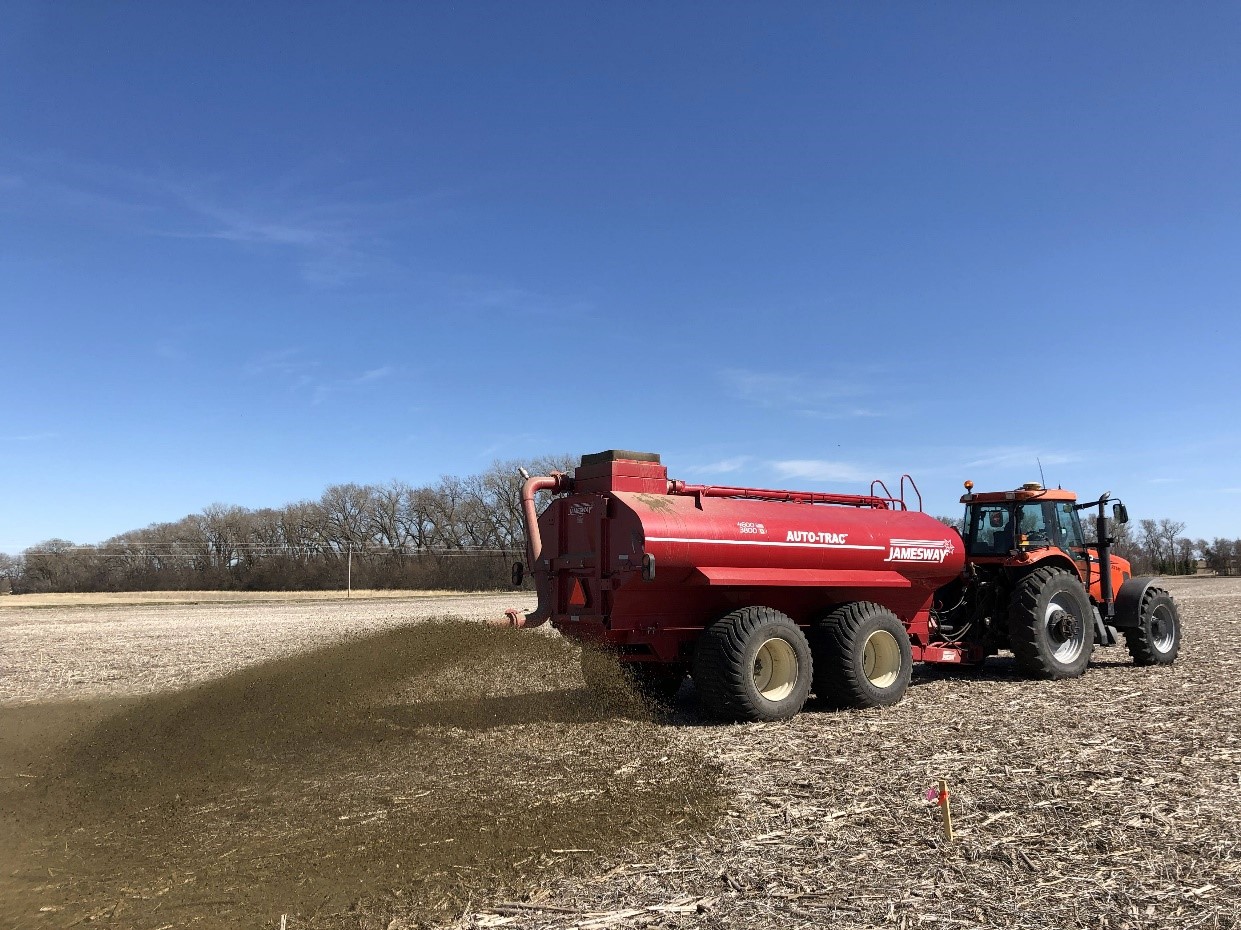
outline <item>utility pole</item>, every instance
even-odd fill
[[[347,569],[347,598],[351,598],[351,592],[352,588],[351,584],[352,566],[352,544],[350,543],[348,548]]]

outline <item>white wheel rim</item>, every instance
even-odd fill
[[[772,638],[765,641],[759,648],[756,654],[753,670],[753,678],[755,686],[760,695],[767,700],[775,702],[787,698],[793,691],[799,675],[799,665],[797,655],[791,644],[782,638]]]
[[[1168,653],[1172,648],[1175,641],[1175,623],[1172,613],[1166,605],[1158,604],[1153,612],[1152,619],[1152,631],[1157,622],[1163,632],[1152,636],[1153,645],[1160,653]]]
[[[863,650],[863,672],[868,681],[877,688],[888,688],[898,680],[902,664],[901,652],[896,638],[886,630],[876,630],[866,640]]]
[[[1078,659],[1084,650],[1086,641],[1086,618],[1078,616],[1074,599],[1068,593],[1059,593],[1050,598],[1043,621],[1048,642],[1052,645],[1055,660],[1062,663],[1070,663]],[[1075,619],[1073,632],[1065,639],[1059,640],[1053,632],[1052,626],[1055,615],[1062,611],[1071,615]]]

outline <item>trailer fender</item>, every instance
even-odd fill
[[[1123,583],[1115,597],[1114,616],[1110,624],[1118,629],[1137,629],[1140,625],[1140,613],[1142,601],[1147,590],[1159,580],[1156,576],[1139,576],[1131,578]]]

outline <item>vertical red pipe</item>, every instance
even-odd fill
[[[533,612],[522,617],[514,611],[507,612],[512,625],[518,627],[531,627],[544,624],[551,616],[550,572],[539,564],[543,549],[536,505],[536,496],[539,491],[547,490],[556,493],[567,490],[569,482],[568,476],[561,473],[554,473],[550,476],[536,476],[527,478],[522,486],[521,501],[525,525],[527,548],[527,569],[534,578],[537,596],[537,605]]]
[[[542,545],[536,506],[536,496],[539,491],[548,490],[556,492],[564,475],[528,477],[522,485],[521,500],[526,532],[528,569],[533,572],[541,555]]]

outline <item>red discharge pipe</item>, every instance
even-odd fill
[[[506,620],[492,622],[498,625],[510,625],[518,628],[540,626],[551,617],[550,572],[539,565],[543,547],[538,522],[536,503],[536,494],[543,490],[559,493],[569,488],[570,480],[564,473],[555,472],[551,475],[528,477],[522,485],[521,500],[526,532],[528,570],[534,578],[538,601],[535,610],[523,617],[514,609],[505,610]]]

